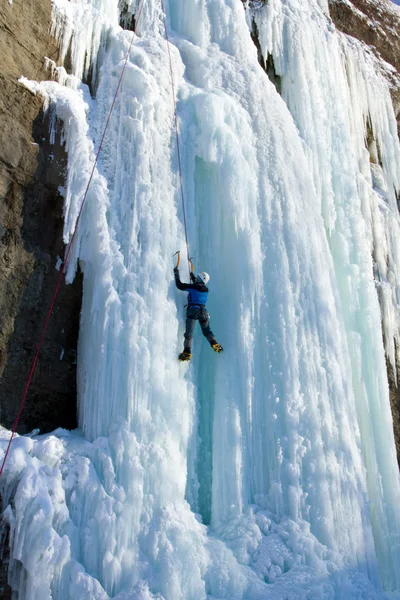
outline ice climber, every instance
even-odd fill
[[[199,321],[203,334],[207,339],[214,350],[219,353],[223,351],[222,347],[217,341],[209,326],[209,315],[205,306],[208,296],[208,289],[207,284],[209,280],[209,275],[205,272],[201,272],[196,276],[191,271],[190,276],[192,283],[188,284],[181,282],[178,267],[174,268],[175,281],[177,288],[182,291],[189,291],[186,318],[186,329],[184,337],[184,350],[178,357],[180,361],[189,361],[192,355],[191,353],[192,339],[196,320]]]

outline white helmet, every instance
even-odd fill
[[[200,272],[197,276],[205,285],[207,284],[210,278],[209,274],[205,272]]]

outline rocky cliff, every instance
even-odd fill
[[[399,84],[400,68],[400,7],[388,0],[333,0],[329,0],[329,6],[330,14],[335,25],[342,32],[358,39],[370,47],[377,56],[396,69],[391,78],[391,88],[393,103],[399,126],[399,136],[400,134],[400,88]]]
[[[50,34],[51,12],[51,0],[36,0],[32,2],[14,0],[12,4],[3,2],[0,8],[0,142],[0,423],[10,428],[14,420],[59,274],[56,268],[58,257],[63,257],[64,247],[62,240],[63,202],[58,190],[64,179],[66,157],[60,142],[50,147],[48,122],[43,115],[41,98],[32,94],[17,81],[21,75],[34,80],[50,79],[50,75],[45,66],[45,56],[57,61],[59,48]],[[62,284],[18,429],[21,434],[38,427],[43,433],[59,426],[70,428],[76,427],[76,350],[81,297],[81,281],[78,277],[72,286]]]
[[[4,1],[0,6],[0,293],[0,423],[8,428],[12,427],[59,274],[55,267],[59,256],[63,257],[62,227],[63,223],[62,202],[58,187],[63,183],[66,157],[61,144],[50,147],[48,140],[48,123],[43,114],[41,98],[32,94],[17,81],[22,75],[35,80],[48,79],[50,75],[45,66],[45,56],[57,60],[59,48],[50,34],[51,12],[51,0],[37,0],[31,2],[16,0],[11,4]],[[30,390],[18,428],[20,434],[39,427],[41,431],[48,431],[60,426],[71,428],[76,427],[76,350],[82,290],[82,281],[78,278],[71,287],[62,284]],[[0,564],[0,598],[5,600],[12,597],[7,584],[7,557],[2,553]],[[1,547],[5,540],[0,540]]]

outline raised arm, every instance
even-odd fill
[[[174,269],[174,274],[176,286],[179,290],[184,291],[190,290],[191,289],[195,289],[195,285],[194,283],[190,284],[186,283],[182,283],[180,279],[179,270],[176,266]],[[195,281],[195,276],[191,272],[191,277],[192,281]]]

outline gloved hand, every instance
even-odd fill
[[[179,271],[178,267],[175,267],[173,270],[175,275],[179,275]]]
[[[190,277],[193,282],[196,282],[197,280],[197,278],[191,270],[190,275]]]

